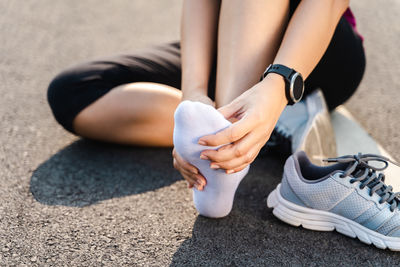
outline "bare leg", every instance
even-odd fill
[[[272,63],[278,49],[288,21],[289,7],[289,0],[254,0],[250,1],[236,0],[223,0],[221,7],[218,34],[217,79],[216,90],[216,101],[217,107],[230,103],[232,100],[257,83],[268,64]]]
[[[81,136],[93,139],[118,143],[148,146],[172,146],[173,122],[174,124],[173,115],[175,110],[181,99],[181,91],[175,88],[164,85],[153,83],[132,83],[119,86],[114,89],[80,112],[73,122],[75,131]]]
[[[216,98],[217,106],[225,105],[258,82],[260,76],[267,65],[271,63],[279,47],[288,18],[289,0],[254,0],[250,1],[234,0],[222,1],[219,25],[217,80]],[[132,83],[117,87],[79,113],[74,122],[74,129],[81,136],[99,140],[127,144],[150,146],[172,146],[173,114],[181,99],[181,92],[174,88],[164,85],[152,83]]]

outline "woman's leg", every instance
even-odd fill
[[[299,4],[300,0],[270,0],[250,1],[231,0],[222,1],[218,37],[218,55],[216,97],[217,108],[230,102],[236,97],[259,81],[259,77],[268,65],[272,62],[279,47],[287,22]],[[333,109],[347,100],[354,93],[362,79],[365,69],[365,54],[361,39],[354,31],[346,19],[342,17],[338,25],[327,50],[313,71],[305,81],[305,95],[317,88],[321,88],[326,99],[329,109]]]
[[[337,26],[331,41],[325,53],[315,68],[305,81],[306,95],[316,88],[320,88],[323,92],[329,109],[332,110],[346,101],[353,95],[361,81],[364,74],[366,63],[365,54],[361,37],[355,32],[352,27],[346,19],[342,17]]]
[[[174,122],[173,114],[181,99],[181,91],[175,88],[166,85],[153,83],[142,83],[140,82],[121,85],[115,88],[79,113],[74,120],[73,125],[76,133],[81,136],[93,139],[125,144],[131,144],[147,146],[171,146]]]
[[[222,1],[218,33],[217,83],[216,84],[216,101],[217,107],[222,106],[231,102],[235,98],[258,82],[262,73],[265,69],[273,60],[276,54],[288,21],[289,11],[289,0],[254,0],[250,1],[234,0]]]
[[[104,60],[100,60],[89,62],[75,66],[61,73],[51,82],[48,92],[48,98],[50,105],[57,120],[67,130],[84,137],[105,141],[127,144],[161,146],[172,146],[173,113],[181,98],[180,85],[180,50],[179,43],[173,43],[152,48],[136,55],[123,55]]]

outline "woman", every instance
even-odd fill
[[[75,66],[61,73],[51,82],[48,92],[49,103],[58,122],[69,131],[84,137],[118,143],[151,146],[172,146],[173,114],[178,104],[183,100],[199,101],[215,106],[228,119],[237,123],[216,135],[203,137],[199,140],[200,144],[214,146],[232,143],[216,151],[204,155],[214,164],[228,172],[237,172],[247,167],[256,157],[269,138],[282,111],[288,103],[285,80],[278,74],[270,73],[260,82],[260,76],[269,64],[280,64],[297,71],[305,80],[305,96],[318,87],[322,89],[330,110],[341,104],[354,93],[362,78],[365,66],[365,57],[361,39],[352,26],[351,12],[348,8],[349,0],[254,0],[250,1],[236,0],[188,0],[184,2],[181,29],[181,42],[163,45],[135,55],[124,55],[109,59],[90,62]],[[201,190],[207,181],[196,168],[183,160],[177,153],[173,153],[174,165],[188,182],[190,188],[194,185]]]

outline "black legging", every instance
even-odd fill
[[[54,78],[48,89],[48,100],[56,120],[68,131],[74,132],[72,123],[77,114],[89,105],[119,85],[136,82],[151,82],[165,84],[180,89],[181,83],[181,73],[180,46],[179,42],[175,42],[153,47],[141,53],[122,55],[107,59],[88,62],[75,66],[64,71]],[[347,100],[356,90],[362,78],[365,68],[365,56],[361,38],[355,32],[347,20],[342,17],[339,22],[328,48],[320,61],[305,82],[306,94],[317,88],[321,88],[325,96],[329,108],[333,109]],[[213,100],[215,87],[215,63],[209,79],[209,95]],[[299,1],[291,0],[291,15]]]

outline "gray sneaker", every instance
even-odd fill
[[[300,151],[289,157],[285,163],[282,181],[269,195],[267,201],[268,207],[273,208],[273,214],[282,221],[295,226],[302,226],[308,229],[320,231],[336,231],[345,235],[358,239],[367,244],[373,244],[377,247],[383,249],[388,248],[395,251],[400,251],[400,193],[392,192],[392,187],[384,183],[385,174],[379,172],[388,167],[388,162],[396,163],[380,155],[368,154],[349,155],[326,160],[337,164],[323,167],[317,166],[311,163],[304,152]],[[374,161],[384,165],[377,167]]]
[[[324,164],[322,159],[336,156],[336,143],[333,128],[331,124],[329,112],[321,90],[315,90],[304,99],[292,106],[285,107],[265,148],[270,149],[286,156],[288,156],[298,151],[305,151],[311,161],[316,164]]]

